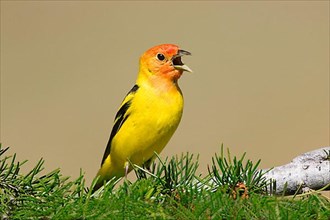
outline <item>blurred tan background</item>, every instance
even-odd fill
[[[255,161],[261,159],[263,168],[284,164],[301,153],[330,145],[329,140],[329,1],[265,1],[173,2],[169,2],[53,1],[1,1],[1,141],[4,147],[10,146],[10,153],[17,153],[18,160],[29,159],[26,169],[35,165],[40,158],[45,158],[46,172],[60,167],[64,175],[77,177],[82,167],[89,184],[99,167],[112,125],[113,119],[121,101],[134,84],[138,67],[138,58],[147,49],[160,43],[174,43],[191,52],[193,56],[183,58],[185,62],[195,73],[183,75],[180,82],[185,98],[184,116],[176,133],[161,155],[163,158],[189,151],[200,155],[200,172],[207,175],[207,166],[215,152],[219,152],[221,143],[230,148],[232,154],[240,156],[247,151],[247,157]]]

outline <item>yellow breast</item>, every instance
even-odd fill
[[[112,141],[110,154],[112,166],[118,167],[120,169],[124,172],[123,168],[126,162],[129,160],[134,164],[141,165],[155,155],[154,152],[160,153],[168,142],[177,128],[182,116],[183,106],[183,98],[180,90],[176,88],[166,92],[162,92],[159,90],[150,89],[149,87],[140,87],[138,92],[134,95],[128,113],[129,115],[124,123]]]

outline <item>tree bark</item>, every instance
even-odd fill
[[[265,174],[266,179],[270,181],[274,181],[274,183],[269,185],[267,190],[272,194],[276,194],[291,195],[304,192],[311,190],[316,190],[321,189],[327,186],[326,190],[330,190],[330,146],[328,147],[324,147],[320,149],[308,152],[296,157],[288,164],[276,167],[267,172],[266,171],[270,169],[266,169],[262,170]]]

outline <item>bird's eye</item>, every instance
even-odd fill
[[[165,60],[165,56],[163,54],[159,53],[157,55],[157,59],[161,61]]]

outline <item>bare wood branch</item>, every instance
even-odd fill
[[[330,190],[329,183],[330,185],[330,146],[316,150],[305,153],[295,158],[289,163],[285,165],[279,166],[274,168],[265,174],[266,179],[270,180],[275,180],[276,188],[275,193],[278,194],[292,195],[296,193],[296,192],[301,193],[305,191],[322,189],[328,185],[327,190]],[[268,190],[273,191],[270,185]],[[265,172],[270,169],[264,169],[263,171]]]

